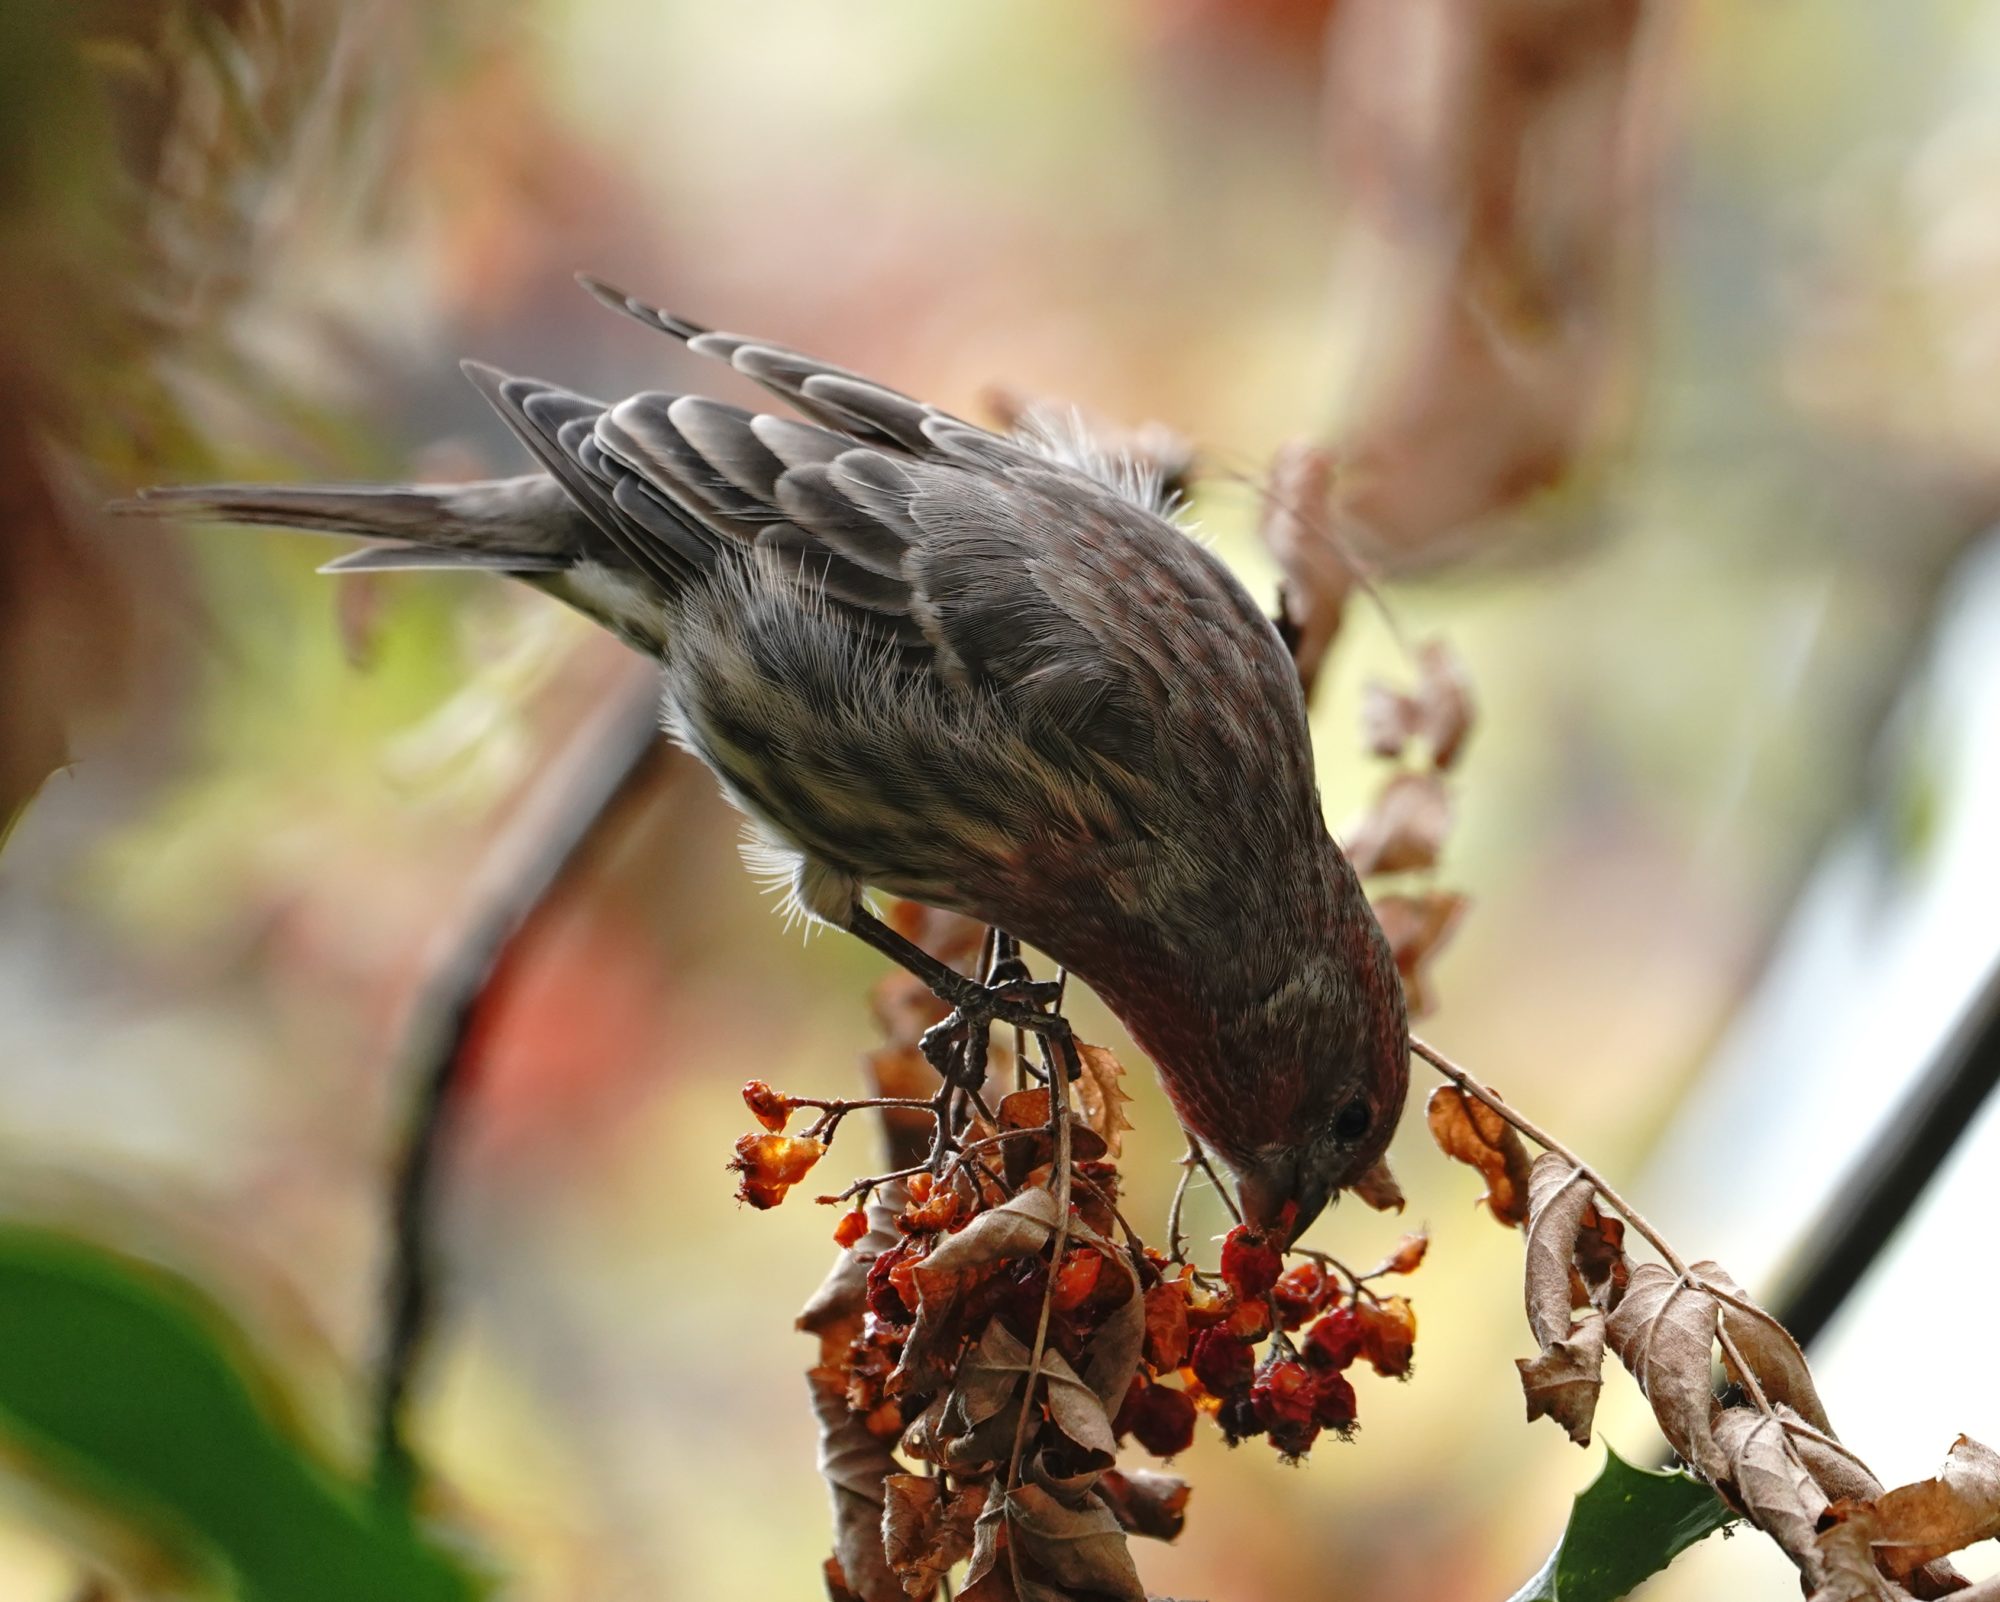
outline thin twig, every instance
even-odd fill
[[[1658,1253],[1664,1263],[1678,1276],[1686,1278],[1687,1266],[1644,1217],[1592,1168],[1560,1142],[1529,1121],[1498,1096],[1475,1080],[1467,1071],[1414,1035],[1410,1042],[1411,1050],[1469,1095],[1489,1108],[1524,1136],[1570,1163],[1591,1185],[1612,1209],[1620,1214]]]
[[[664,747],[657,732],[657,690],[649,673],[585,727],[495,843],[472,890],[469,911],[417,1000],[402,1055],[415,1097],[394,1172],[390,1221],[391,1237],[373,1408],[373,1482],[377,1496],[390,1505],[408,1507],[416,1471],[404,1437],[403,1415],[413,1377],[436,1307],[435,1216],[443,1160],[463,1087],[462,1070],[487,1002],[520,956],[524,931],[620,813],[620,802],[637,791]]]
[[[1050,1088],[1050,1123],[1054,1137],[1054,1195],[1057,1217],[1051,1241],[1051,1255],[1027,1371],[1027,1380],[1012,1444],[1002,1506],[1018,1487],[1029,1416],[1037,1407],[1035,1395],[1046,1349],[1054,1291],[1068,1239],[1071,1179],[1071,1134],[1069,1114],[1070,1068],[1080,1069],[1080,1060],[1073,1062],[1073,1042],[1065,1023],[1061,1030],[1042,1034],[1042,1054]],[[1010,1540],[1008,1547],[1010,1569],[1016,1591],[1025,1594],[1016,1543]]]

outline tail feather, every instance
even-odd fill
[[[348,571],[373,567],[471,566],[513,572],[542,572],[568,568],[585,547],[588,523],[554,479],[540,473],[457,485],[311,486],[232,484],[147,489],[108,508],[115,512],[272,526],[317,534],[357,536],[389,544],[336,559],[327,568]]]

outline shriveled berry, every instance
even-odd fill
[[[1115,1431],[1121,1438],[1128,1434],[1155,1457],[1170,1458],[1192,1445],[1197,1412],[1192,1399],[1183,1390],[1140,1380],[1130,1389],[1115,1423]]]
[[[1211,1329],[1201,1333],[1194,1342],[1191,1364],[1197,1379],[1209,1393],[1220,1398],[1227,1398],[1247,1392],[1255,1372],[1255,1358],[1249,1343],[1223,1330]]]
[[[1303,1357],[1310,1366],[1326,1371],[1338,1371],[1348,1368],[1362,1352],[1364,1337],[1361,1321],[1352,1308],[1344,1305],[1333,1308],[1312,1325],[1303,1344]]]
[[[1217,1422],[1229,1444],[1233,1446],[1244,1440],[1264,1433],[1265,1428],[1247,1389],[1223,1401],[1216,1415]]]
[[[1322,1370],[1313,1375],[1313,1419],[1322,1427],[1344,1435],[1352,1430],[1356,1417],[1356,1396],[1352,1385],[1343,1374]]]
[[[1144,1358],[1157,1370],[1164,1372],[1177,1368],[1186,1361],[1190,1344],[1188,1282],[1184,1280],[1169,1280],[1156,1284],[1146,1291],[1144,1301]]]
[[[742,1090],[743,1099],[751,1112],[765,1129],[775,1133],[783,1130],[797,1104],[793,1099],[776,1091],[767,1083],[757,1078],[745,1083]]]
[[[1314,1409],[1314,1384],[1312,1375],[1300,1361],[1288,1358],[1279,1358],[1265,1363],[1256,1373],[1252,1385],[1251,1396],[1261,1419],[1269,1429],[1288,1422],[1301,1422],[1311,1419]]]
[[[1240,1301],[1220,1328],[1242,1340],[1255,1344],[1271,1332],[1270,1303],[1265,1298]]]
[[[1276,1245],[1246,1225],[1237,1225],[1225,1236],[1220,1263],[1222,1278],[1244,1300],[1262,1298],[1271,1290],[1282,1270],[1282,1256]]]
[[[865,1207],[858,1206],[840,1216],[833,1233],[836,1243],[843,1248],[851,1248],[867,1234],[870,1226]]]
[[[1074,1249],[1066,1254],[1055,1276],[1051,1293],[1051,1304],[1056,1311],[1070,1311],[1082,1305],[1097,1287],[1103,1259],[1096,1252],[1088,1249]]]
[[[1325,1271],[1318,1263],[1307,1261],[1295,1265],[1280,1276],[1272,1290],[1283,1328],[1289,1331],[1299,1329],[1324,1305],[1333,1288]]]
[[[1416,1328],[1415,1313],[1406,1298],[1392,1297],[1380,1303],[1364,1303],[1359,1311],[1363,1332],[1362,1352],[1377,1372],[1387,1377],[1406,1377],[1410,1372]]]
[[[805,1138],[793,1138],[775,1134],[745,1134],[736,1142],[736,1157],[726,1166],[739,1175],[738,1198],[761,1210],[777,1206],[789,1189],[810,1170],[827,1148],[819,1141]]]
[[[923,1199],[919,1200],[913,1194],[911,1203],[900,1217],[900,1227],[908,1233],[928,1233],[949,1229],[958,1219],[962,1204],[960,1193],[949,1187],[926,1187]],[[916,1177],[928,1179],[928,1175]]]
[[[912,1248],[906,1243],[900,1243],[879,1254],[870,1266],[867,1277],[867,1307],[879,1318],[892,1325],[905,1326],[913,1321],[915,1309],[904,1301],[895,1280],[896,1271],[906,1263]]]
[[[1429,1245],[1427,1232],[1420,1231],[1406,1235],[1399,1241],[1397,1248],[1384,1263],[1384,1269],[1388,1272],[1400,1274],[1412,1273],[1423,1263]]]

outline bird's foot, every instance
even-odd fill
[[[988,985],[953,974],[957,983],[936,992],[953,1010],[921,1036],[920,1047],[927,1061],[946,1081],[976,1088],[984,1079],[986,1053],[983,1049],[990,1026],[996,1022],[1032,1033],[1051,1034],[1063,1026],[1060,1018],[1046,1009],[1055,1006],[1063,990],[1057,981],[1034,981],[1023,972],[1017,976],[1003,975]]]

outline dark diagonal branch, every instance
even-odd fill
[[[442,1166],[463,1087],[463,1072],[488,999],[518,956],[539,912],[625,811],[621,803],[640,791],[666,751],[658,733],[656,685],[648,672],[582,728],[496,842],[470,891],[464,919],[448,940],[414,1008],[402,1056],[412,1101],[394,1178],[373,1420],[375,1489],[385,1502],[408,1504],[416,1474],[404,1436],[403,1415],[414,1369],[436,1310],[437,1295],[434,1232]]]
[[[1835,1187],[1820,1220],[1804,1235],[1802,1248],[1772,1302],[1775,1313],[1803,1346],[1812,1344],[1894,1236],[2000,1081],[2000,967],[1994,968],[1959,1023],[1852,1170]]]

